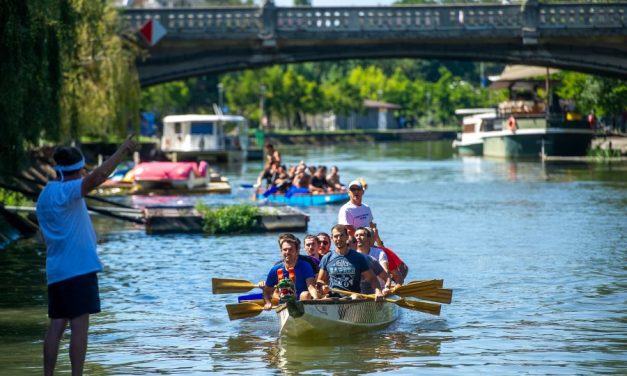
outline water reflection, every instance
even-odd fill
[[[279,338],[272,346],[267,349],[266,356],[269,364],[288,374],[313,373],[326,373],[359,374],[393,371],[403,366],[396,361],[408,357],[415,358],[438,356],[440,351],[441,337],[423,337],[418,333],[405,333],[396,328],[391,328],[385,331],[356,335],[346,338],[337,338],[331,339],[323,337],[308,339]]]

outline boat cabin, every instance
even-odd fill
[[[463,116],[462,121],[462,133],[475,133],[492,131],[496,128],[500,129],[499,125],[495,125],[496,111],[494,108],[473,108],[471,109],[459,109],[454,112],[457,115]]]
[[[247,119],[237,115],[209,115],[187,114],[185,115],[174,115],[166,116],[163,120],[163,134],[161,140],[161,150],[166,153],[175,153],[179,155],[185,155],[187,160],[191,156],[202,156],[213,155],[219,157],[230,154],[234,151],[245,153],[248,148],[247,127]]]

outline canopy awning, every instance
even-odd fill
[[[507,65],[501,74],[496,76],[488,76],[489,80],[495,82],[520,80],[529,79],[537,77],[542,77],[546,76],[547,72],[547,67],[519,65]],[[549,75],[555,74],[561,70],[553,68],[548,68]]]

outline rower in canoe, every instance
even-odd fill
[[[319,297],[314,284],[315,276],[314,272],[310,264],[299,258],[299,242],[297,238],[289,233],[279,237],[279,244],[283,262],[276,265],[269,272],[263,289],[264,309],[269,311],[272,307],[272,297],[277,288],[279,297],[281,302],[316,299]]]
[[[383,301],[384,297],[378,279],[374,274],[365,256],[349,248],[347,244],[348,237],[347,226],[338,224],[332,228],[332,238],[336,248],[334,251],[330,252],[324,256],[320,263],[320,270],[318,275],[316,284],[320,289],[323,294],[329,294],[333,289],[360,293],[360,282],[362,278],[369,282],[372,288],[375,292],[375,297],[376,301]]]

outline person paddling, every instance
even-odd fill
[[[370,263],[370,265],[374,273],[378,278],[381,286],[383,295],[387,295],[390,293],[391,283],[391,279],[387,269],[387,257],[383,251],[376,248],[372,248],[372,235],[369,229],[361,227],[356,230],[355,235],[357,245],[356,250],[360,253],[366,255]],[[361,287],[363,293],[370,294],[373,292],[368,283],[362,280]]]
[[[279,246],[283,262],[274,266],[269,272],[263,289],[264,309],[268,310],[272,308],[272,296],[276,289],[278,289],[280,302],[285,302],[289,300],[301,300],[318,299],[318,293],[315,288],[314,282],[315,278],[314,272],[310,264],[299,258],[299,242],[297,238],[290,234],[286,234],[279,237]]]
[[[323,294],[329,294],[330,289],[337,289],[361,293],[360,282],[363,279],[369,283],[371,287],[375,292],[376,300],[381,302],[384,299],[379,282],[371,269],[366,257],[354,250],[349,249],[347,243],[348,238],[347,227],[341,224],[337,224],[332,229],[332,238],[336,248],[334,251],[328,253],[322,258],[316,284],[320,289]]]

